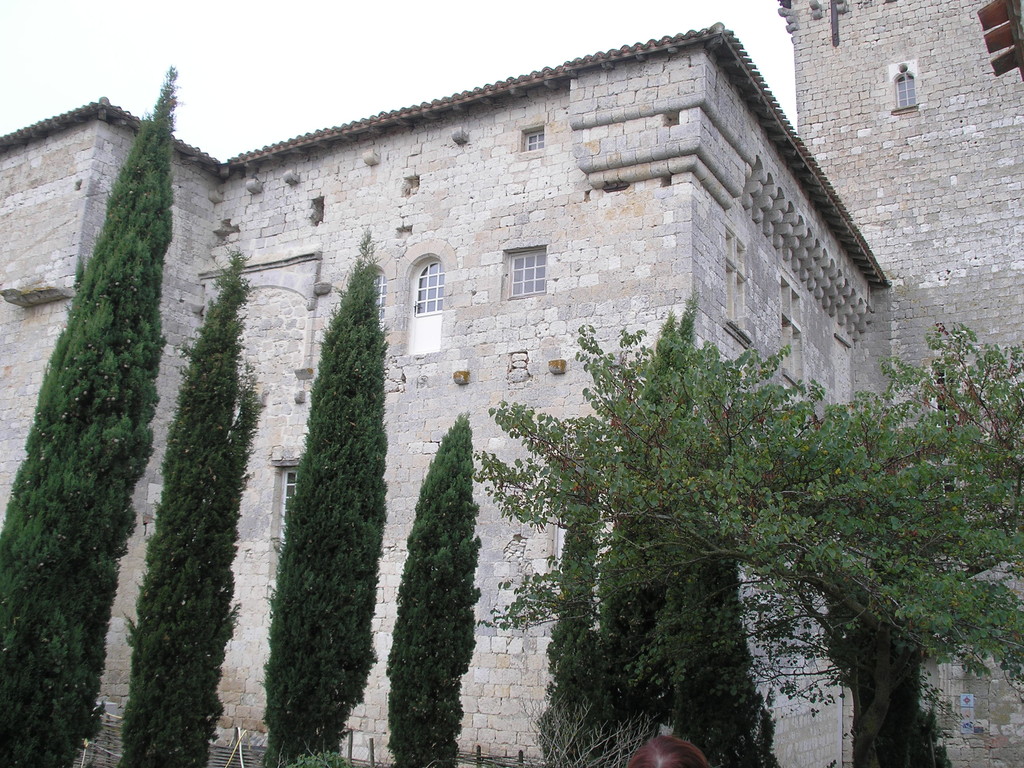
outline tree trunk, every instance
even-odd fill
[[[893,690],[893,676],[891,630],[887,625],[881,625],[875,633],[873,678],[874,694],[871,702],[863,711],[859,696],[855,698],[855,707],[853,733],[853,768],[879,768],[879,762],[875,747],[875,743],[887,715]]]

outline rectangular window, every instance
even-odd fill
[[[726,280],[726,319],[741,328],[745,325],[746,279],[745,248],[731,232],[726,232],[725,276]]]
[[[275,487],[272,534],[278,545],[284,541],[287,512],[296,491],[297,479],[297,467],[290,464],[287,466],[279,467]]]
[[[292,469],[283,472],[282,483],[281,507],[283,512],[287,513],[291,500],[294,497],[297,483],[297,470]]]
[[[781,346],[789,346],[789,351],[782,364],[783,373],[795,382],[803,377],[802,340],[799,315],[799,296],[784,278],[780,283],[781,317]]]
[[[546,293],[546,253],[544,249],[534,249],[534,250],[519,252],[511,254],[509,259],[510,271],[510,297],[518,297]]]
[[[379,313],[379,320],[383,323],[387,293],[387,280],[383,272],[378,272],[375,278],[375,284],[377,295],[377,305]]]
[[[524,132],[523,147],[525,151],[533,151],[545,148],[545,132],[543,127],[528,130]]]

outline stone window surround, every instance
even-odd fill
[[[298,459],[280,459],[271,461],[271,465],[276,471],[274,485],[272,530],[270,535],[278,548],[285,538],[285,521],[288,506],[296,491]]]
[[[896,107],[900,109],[915,106],[917,105],[916,88],[914,76],[910,72],[898,75],[895,81],[896,91]]]
[[[800,296],[794,288],[795,282],[784,275],[780,278],[780,293],[781,347],[790,346],[790,352],[783,361],[782,368],[783,375],[794,383],[803,377],[803,359],[802,338],[800,314]]]
[[[725,236],[725,255],[724,259],[726,298],[726,319],[742,330],[745,323],[746,287],[746,249],[744,245],[731,230],[727,230]]]
[[[546,142],[545,129],[543,125],[539,125],[523,130],[523,139],[522,148],[524,152],[529,152],[538,151],[544,149]]]
[[[888,79],[892,102],[892,113],[896,114],[917,111],[920,101],[920,79],[917,60],[913,59],[891,64],[888,67]]]

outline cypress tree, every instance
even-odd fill
[[[112,190],[104,224],[88,264],[82,269],[66,326],[56,344],[41,387],[34,420],[26,444],[26,457],[15,478],[0,541],[0,732],[6,766],[67,768],[81,740],[93,734],[97,726],[96,701],[105,655],[105,638],[117,584],[118,562],[135,521],[131,498],[151,451],[152,438],[149,426],[157,400],[155,381],[162,350],[160,300],[163,260],[172,235],[171,165],[175,72],[170,70],[152,116],[144,121]]]
[[[249,288],[242,276],[244,260],[236,254],[218,281],[219,295],[208,309],[197,340],[186,353],[188,363],[179,392],[175,417],[170,427],[163,467],[164,484],[155,530],[146,550],[147,568],[137,602],[137,621],[129,637],[133,649],[129,695],[122,730],[124,750],[121,764],[127,768],[205,768],[209,742],[223,708],[216,693],[226,645],[232,633],[233,563],[236,549],[238,517],[246,467],[260,410],[251,378],[242,375],[242,310]]]
[[[460,415],[443,439],[420,490],[414,524],[408,540],[408,554],[398,594],[398,612],[387,669],[391,684],[389,703],[390,746],[397,768],[422,768],[427,765],[454,768],[463,712],[460,699],[461,679],[469,667],[474,647],[474,608],[480,593],[473,583],[481,540],[473,534],[479,509],[473,498],[473,463],[471,430],[466,415]]]
[[[558,568],[561,576],[559,608],[547,651],[551,681],[548,687],[549,705],[561,712],[551,712],[551,717],[571,714],[585,716],[586,726],[597,727],[612,717],[608,694],[608,678],[598,626],[598,607],[595,595],[597,580],[596,562],[598,553],[593,534],[588,525],[567,528]]]
[[[265,671],[270,760],[288,761],[304,753],[336,750],[352,707],[359,703],[374,659],[371,624],[375,608],[378,571],[386,514],[384,473],[387,447],[384,420],[385,339],[378,312],[370,235],[363,238],[360,255],[324,337],[317,376],[313,386],[306,447],[298,468],[297,486],[286,516],[276,589],[271,601],[270,656]]]
[[[670,689],[670,716],[675,732],[699,744],[711,762],[726,768],[777,768],[778,763],[772,752],[774,729],[767,707],[753,680],[753,664],[743,620],[743,609],[739,594],[739,577],[736,562],[719,560],[680,563],[664,589],[650,633],[661,640],[651,650],[653,668],[665,672]],[[647,378],[646,400],[687,411],[690,403],[681,400],[674,390],[675,377],[686,363],[684,352],[695,344],[696,301],[692,298],[679,322],[670,317],[663,328]]]
[[[770,716],[752,678],[753,662],[746,639],[736,563],[716,560],[678,563],[664,578],[644,584],[619,584],[614,574],[643,568],[660,543],[660,529],[648,519],[624,517],[617,527],[603,565],[608,574],[602,581],[601,639],[608,668],[608,694],[613,704],[612,719],[621,722],[639,714],[655,722],[671,722],[676,733],[699,744],[712,763],[728,768],[774,768],[778,765],[771,751],[773,732]],[[646,384],[642,398],[655,413],[659,408],[687,410],[689,405],[679,399],[675,386],[682,365],[686,365],[684,351],[694,346],[697,303],[691,299],[682,318],[667,320],[646,373]]]

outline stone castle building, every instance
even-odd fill
[[[438,100],[298,137],[221,162],[180,143],[175,158],[174,238],[164,274],[164,356],[155,454],[135,496],[138,518],[110,627],[103,695],[115,707],[127,696],[129,653],[125,637],[160,490],[160,442],[169,421],[181,363],[177,350],[196,332],[215,272],[232,250],[246,255],[253,291],[245,338],[264,404],[243,505],[236,569],[237,622],[223,674],[224,726],[261,732],[268,618],[285,502],[295,481],[322,330],[367,230],[378,246],[382,316],[389,331],[388,521],[374,630],[378,662],[351,724],[357,755],[387,746],[387,682],[383,671],[413,508],[427,465],[455,414],[468,411],[478,449],[514,451],[486,414],[500,400],[517,400],[563,416],[581,412],[586,375],[574,361],[577,328],[590,323],[609,346],[624,326],[652,333],[695,292],[700,296],[699,336],[733,355],[750,345],[768,353],[790,344],[785,374],[819,380],[837,401],[874,384],[877,358],[893,352],[919,357],[924,329],[937,320],[964,319],[989,339],[1019,341],[1022,246],[1020,137],[1024,84],[992,75],[974,0],[831,0],[779,0],[797,50],[800,140],[736,38],[719,26],[600,53]],[[0,433],[0,502],[5,505],[31,420],[39,384],[71,295],[76,264],[88,256],[103,219],[106,195],[135,133],[136,118],[103,100],[0,138],[0,361],[5,395]],[[529,721],[546,685],[545,632],[508,632],[481,625],[471,669],[464,680],[464,743],[500,755],[535,749]],[[1006,766],[1024,757],[1024,711],[998,682],[965,680],[949,669],[941,677],[958,765]],[[501,518],[481,491],[480,620],[512,598],[497,585],[544,566],[558,533],[526,529]],[[842,699],[816,715],[799,701],[776,700],[778,754],[784,766],[821,766],[843,758]],[[960,709],[959,693],[977,695],[976,709]]]

